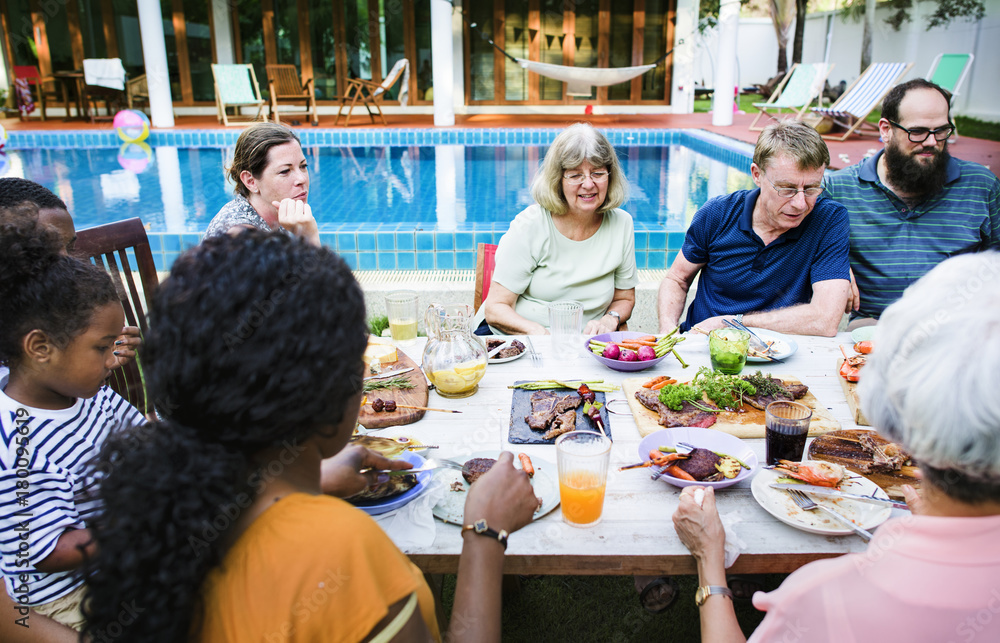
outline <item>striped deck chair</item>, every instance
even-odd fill
[[[936,84],[951,93],[951,104],[953,105],[963,83],[967,76],[974,58],[974,54],[945,54],[941,53],[935,58],[925,79]],[[956,124],[956,130],[952,138],[956,141],[958,137]]]
[[[878,133],[878,128],[866,122],[866,118],[880,103],[884,96],[912,67],[914,63],[873,63],[865,71],[830,107],[813,107],[812,112],[821,116],[829,117],[838,125],[848,128],[843,134],[824,134],[822,138],[844,141],[856,130],[858,134]],[[864,131],[865,126],[875,132]]]
[[[770,110],[776,110],[777,115],[781,115],[783,110],[791,110],[790,116],[799,122],[817,98],[821,96],[825,81],[834,66],[823,63],[802,64],[796,63],[774,91],[768,101],[752,104],[760,112],[748,128],[752,131],[761,131],[765,127],[756,125],[763,115],[777,121],[777,116],[771,114]]]
[[[262,120],[261,116],[265,102],[261,96],[258,82],[252,64],[211,64],[212,69],[218,113],[218,119],[226,126]],[[245,106],[256,107],[257,111],[255,116],[251,117],[242,114],[240,109]],[[229,115],[227,111],[230,107],[234,110],[235,114]]]

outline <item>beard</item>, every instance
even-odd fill
[[[940,151],[934,149],[934,155],[929,163],[922,162],[913,155],[903,150],[893,142],[887,143],[884,154],[887,176],[891,185],[908,195],[924,197],[938,193],[943,187],[946,181],[947,164],[950,159],[947,140]]]

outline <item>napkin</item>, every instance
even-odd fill
[[[725,535],[724,564],[725,568],[729,568],[734,564],[742,550],[746,549],[747,545],[735,532],[734,526],[743,520],[740,516],[728,514],[726,515],[720,515],[720,520],[724,528]],[[699,488],[694,492],[694,501],[701,507],[704,497],[704,490]]]
[[[415,499],[394,511],[373,517],[399,548],[403,550],[430,547],[433,543],[436,533],[435,519],[432,512],[433,507],[442,499],[448,487],[437,475],[430,480],[426,491]]]

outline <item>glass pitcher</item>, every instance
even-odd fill
[[[459,398],[470,396],[478,390],[478,383],[484,376],[487,363],[487,354],[483,343],[473,336],[471,326],[474,311],[471,306],[464,304],[431,304],[426,311],[425,320],[429,339],[422,355],[422,369],[442,397]]]

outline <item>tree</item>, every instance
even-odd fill
[[[793,63],[802,63],[803,47],[803,40],[806,18],[808,0],[796,0],[796,23],[793,44]]]
[[[927,17],[926,30],[936,27],[943,27],[957,20],[977,21],[985,18],[985,2],[981,0],[916,0],[920,1],[933,1],[936,7],[933,13]],[[892,14],[884,21],[898,31],[903,24],[912,21],[910,12],[914,5],[914,0],[889,0],[884,4],[892,10]],[[848,0],[842,11],[857,22],[865,16],[866,0]]]
[[[799,0],[770,0],[769,8],[778,43],[777,74],[784,74],[787,70],[787,50],[788,36],[792,21],[796,14],[796,6]],[[800,30],[796,26],[796,34]]]

